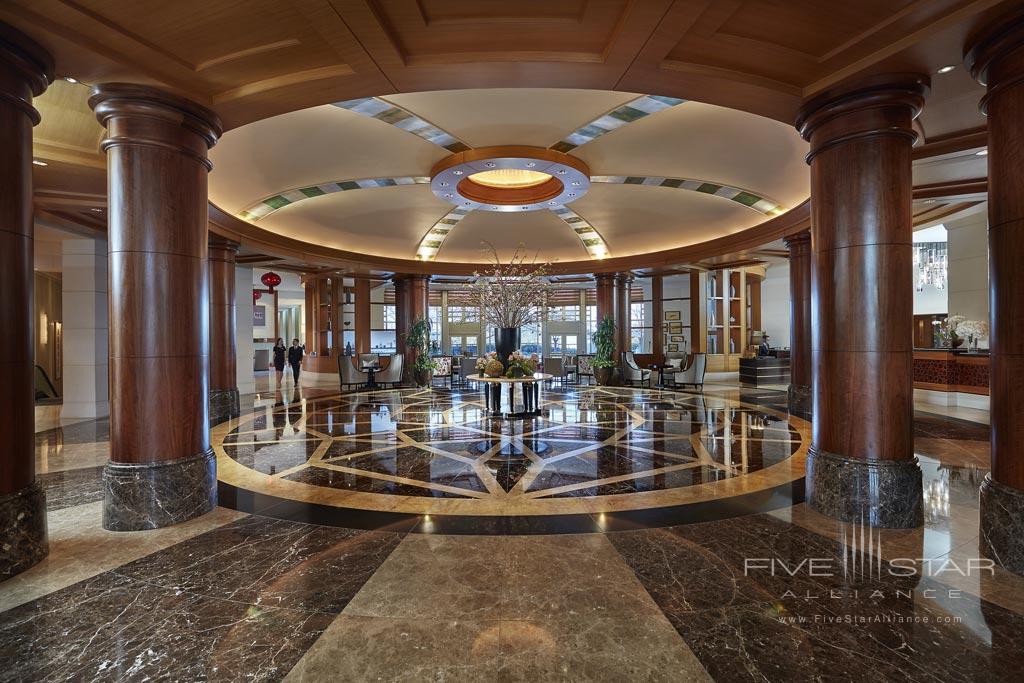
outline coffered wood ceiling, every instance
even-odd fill
[[[756,114],[790,125],[801,100],[844,79],[879,72],[914,71],[933,75],[933,90],[919,124],[926,143],[944,142],[956,153],[971,154],[984,144],[984,121],[975,108],[981,91],[961,67],[948,75],[934,76],[940,65],[960,65],[964,43],[970,34],[1020,2],[1007,0],[591,0],[488,2],[477,0],[183,0],[161,3],[135,0],[7,0],[0,4],[0,18],[35,38],[55,56],[58,73],[91,84],[118,80],[151,84],[176,91],[218,111],[229,130],[284,113],[360,97],[390,96],[410,107],[421,92],[481,88],[555,88],[596,90],[612,101],[615,93],[646,93],[676,97]],[[48,160],[49,167],[34,169],[38,186],[45,192],[87,197],[102,187],[103,158],[95,152],[99,132],[81,105],[85,98],[57,83],[45,96],[44,123],[36,130],[36,154]],[[981,178],[968,160],[955,162],[949,175],[936,166],[921,170],[930,185]],[[489,134],[465,111],[460,134],[480,146]],[[665,174],[646,168],[616,173]],[[515,123],[515,103],[509,101],[509,126]],[[455,102],[438,102],[437,108],[458,108]],[[434,115],[419,103],[421,116]]]

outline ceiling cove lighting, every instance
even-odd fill
[[[954,65],[945,65],[936,70],[936,74],[945,74],[955,70],[956,66]]]
[[[551,149],[523,146],[496,146],[469,150],[451,155],[437,163],[431,171],[430,182],[433,194],[447,203],[471,207],[485,211],[509,212],[532,211],[569,203],[587,192],[590,186],[590,169],[582,160]]]
[[[42,161],[37,159],[35,159],[31,162],[35,165],[44,167],[48,165],[47,162]]]

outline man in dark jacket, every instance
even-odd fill
[[[299,380],[302,359],[304,355],[304,351],[303,347],[299,345],[299,341],[296,337],[287,351],[288,362],[292,369],[295,383],[297,384]]]

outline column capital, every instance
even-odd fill
[[[987,108],[992,99],[1004,90],[1024,82],[1024,8],[1020,8],[1001,16],[970,39],[964,55],[964,65],[974,78],[988,87],[988,92],[980,101],[980,108],[983,113],[987,113]]]
[[[208,260],[215,260],[229,262],[233,263],[240,248],[239,243],[210,231],[208,238]]]
[[[392,283],[397,283],[401,281],[411,281],[422,280],[428,283],[432,280],[432,276],[423,274],[407,274],[397,273],[391,276]]]
[[[616,276],[616,273],[606,272],[598,273],[593,275],[596,282],[601,283],[613,283]]]
[[[615,274],[615,279],[618,283],[623,284],[628,284],[633,282],[635,278],[632,272],[624,272]]]
[[[795,126],[805,140],[811,142],[811,150],[806,157],[808,164],[818,154],[827,149],[843,143],[879,136],[901,136],[915,142],[917,134],[912,127],[912,121],[920,113],[930,89],[930,81],[927,76],[915,74],[884,74],[840,85],[823,92],[806,101],[797,115]]]
[[[54,65],[52,57],[32,39],[7,24],[0,22],[0,101],[5,100],[14,104],[26,114],[35,126],[40,122],[40,115],[32,105],[32,97],[42,95],[54,78]]]
[[[811,241],[811,235],[810,230],[805,230],[798,233],[787,235],[782,239],[791,252],[798,249],[805,248],[809,248]]]
[[[96,86],[88,102],[100,123],[106,127],[106,133],[100,145],[103,151],[119,145],[143,145],[169,149],[193,157],[212,170],[212,164],[207,157],[207,152],[218,140],[222,132],[222,124],[216,113],[188,99],[148,86],[125,83],[111,83]]]

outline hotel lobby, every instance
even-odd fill
[[[0,463],[0,681],[560,681],[1019,680],[1024,657],[1024,434],[1024,231],[1024,1],[964,0],[822,2],[746,0],[262,0],[159,3],[116,0],[11,0],[0,4],[0,314],[4,401]]]

